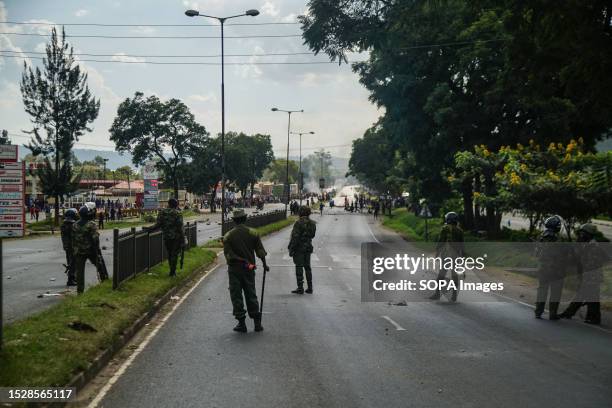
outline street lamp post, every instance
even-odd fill
[[[190,17],[196,17],[196,16],[214,19],[219,21],[221,30],[221,91],[222,113],[221,147],[222,187],[222,196],[221,205],[222,209],[221,228],[222,235],[225,234],[226,207],[225,198],[225,184],[226,180],[225,155],[225,104],[224,81],[224,23],[230,19],[245,16],[250,16],[254,17],[259,15],[259,10],[251,9],[242,14],[226,17],[219,17],[202,14],[198,11],[194,10],[187,10],[184,14]]]
[[[287,212],[290,195],[289,174],[289,148],[290,138],[291,130],[290,132],[291,120],[291,113],[303,113],[303,110],[283,110],[275,107],[271,109],[274,112],[283,112],[288,113],[288,119],[287,142],[287,146],[286,169],[286,180],[285,187],[286,193],[285,208],[285,212]]]
[[[104,162],[103,169],[103,190],[105,194],[106,192],[106,173],[107,163],[109,160],[108,158],[104,158],[103,161]]]
[[[291,134],[295,135],[299,135],[299,159],[298,188],[299,192],[298,192],[300,200],[300,207],[302,204],[302,191],[303,185],[302,164],[302,152],[301,148],[302,144],[302,135],[307,134],[315,135],[314,134],[316,133],[312,131],[309,132],[291,132]]]

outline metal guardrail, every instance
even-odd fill
[[[163,233],[160,231],[149,232],[144,230],[136,231],[136,227],[131,230],[120,234],[118,229],[113,229],[113,289],[117,289],[121,283],[128,279],[136,277],[140,273],[147,271],[151,268],[167,259],[167,252],[163,240]],[[191,223],[187,222],[184,228],[187,249],[197,246],[197,222]]]
[[[247,217],[246,225],[250,227],[255,228],[270,224],[279,221],[283,220],[287,218],[287,214],[285,210],[276,210],[268,213],[252,215]],[[235,223],[231,220],[225,222],[224,231],[229,231],[235,227]]]

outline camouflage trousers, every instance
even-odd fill
[[[312,287],[312,272],[310,260],[311,260],[311,253],[303,252],[298,252],[293,255],[293,261],[295,265],[296,272],[296,276],[297,284],[298,288],[303,288],[304,278],[304,271],[305,271],[308,287]]]
[[[176,269],[178,260],[181,250],[182,243],[180,239],[175,240],[164,240],[164,244],[167,252],[170,272],[171,277],[176,274]]]
[[[248,310],[249,317],[254,318],[259,317],[260,315],[255,283],[255,271],[250,271],[242,265],[228,265],[229,289],[233,310],[233,314],[236,319],[244,319]],[[247,311],[245,311],[244,304],[245,299]],[[244,301],[243,299],[244,292]]]
[[[79,254],[75,255],[73,259],[73,263],[74,273],[76,274],[77,286],[77,293],[84,293],[85,283],[85,266],[87,259],[96,267],[98,276],[100,280],[108,279],[108,276],[102,276],[101,268],[99,264],[98,256],[94,252],[89,254]]]

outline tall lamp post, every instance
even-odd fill
[[[249,16],[254,17],[259,15],[259,10],[251,9],[242,14],[225,17],[219,17],[202,14],[196,10],[188,10],[184,13],[189,17],[196,17],[196,16],[214,19],[219,21],[221,30],[221,90],[222,112],[221,148],[222,184],[222,196],[221,205],[222,209],[221,228],[222,235],[225,234],[226,207],[225,198],[225,184],[226,180],[225,155],[225,104],[224,81],[224,23],[230,19],[245,16]]]
[[[302,153],[301,149],[302,141],[302,135],[307,134],[315,135],[314,134],[316,133],[312,131],[309,132],[291,132],[291,134],[295,135],[299,135],[299,161],[298,186],[300,202],[300,207],[302,204],[302,191],[303,185],[302,166],[301,168],[302,162]]]
[[[288,113],[288,119],[287,142],[287,146],[286,169],[286,180],[285,187],[286,193],[285,208],[285,212],[287,212],[290,195],[289,174],[289,145],[290,139],[291,113],[303,113],[303,110],[283,110],[275,107],[271,109],[274,112],[283,112]]]

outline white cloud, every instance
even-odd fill
[[[17,83],[6,81],[2,81],[0,89],[0,109],[8,109],[18,107],[21,103],[21,95],[19,86]]]
[[[193,94],[188,97],[189,100],[196,102],[200,102],[204,103],[211,102],[215,103],[217,102],[217,98],[215,93],[214,92],[210,92],[208,93],[203,95],[199,94]]]
[[[83,17],[89,14],[89,11],[85,9],[79,9],[73,14],[77,17]]]
[[[128,63],[132,63],[136,64],[145,62],[146,60],[145,58],[129,56],[122,52],[120,53],[115,53],[111,58],[111,60],[116,61]]]
[[[235,68],[236,73],[242,78],[247,79],[255,79],[259,78],[264,74],[259,65],[254,64],[262,58],[254,55],[248,58],[248,65],[236,65]],[[253,54],[261,54],[265,53],[263,48],[259,46],[255,46],[253,50]]]
[[[297,22],[297,20],[298,14],[294,13],[291,13],[281,18],[281,22],[288,23],[292,23]]]
[[[274,3],[270,1],[266,1],[261,7],[261,11],[264,15],[268,15],[274,17],[278,16],[280,12]]]

